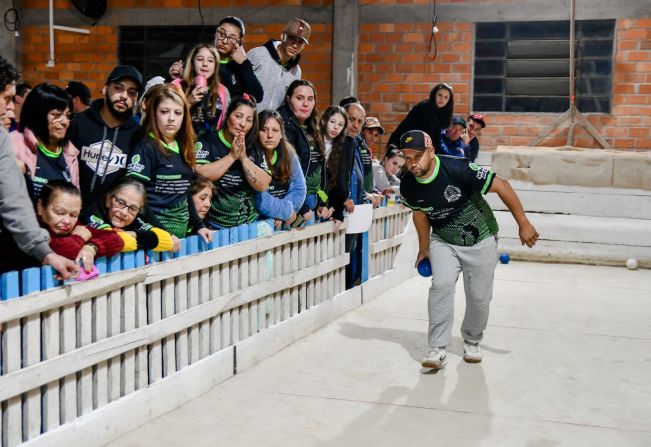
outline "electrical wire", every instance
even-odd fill
[[[438,53],[438,49],[436,37],[436,33],[438,32],[437,23],[438,18],[436,10],[436,0],[433,0],[433,4],[432,25],[430,39],[429,38],[428,54],[429,58],[433,61],[437,59]]]
[[[16,33],[20,30],[21,26],[20,16],[18,11],[15,7],[14,1],[12,0],[12,7],[7,10],[4,15],[4,25],[7,30],[11,32]]]

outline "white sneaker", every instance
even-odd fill
[[[464,342],[464,360],[469,363],[477,363],[481,362],[482,358],[481,350],[478,344],[473,344]]]
[[[427,368],[433,369],[437,370],[442,368],[446,365],[447,361],[447,354],[445,348],[438,348],[428,352],[421,362],[422,367]]]

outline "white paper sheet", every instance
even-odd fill
[[[346,234],[353,234],[365,232],[369,230],[371,225],[372,220],[373,208],[372,204],[364,204],[360,205],[355,205],[354,212],[347,215],[347,221]]]

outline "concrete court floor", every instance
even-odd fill
[[[426,348],[426,280],[418,277],[392,289],[375,300],[341,318],[182,407],[112,442],[109,446],[261,446],[265,447],[314,446],[516,446],[541,447],[564,446],[651,446],[651,270],[628,271],[624,268],[514,262],[498,266],[490,320],[483,344],[484,362],[475,365],[463,362],[459,325],[464,306],[462,284],[458,283],[455,325],[446,368],[434,374],[421,370],[419,361]]]

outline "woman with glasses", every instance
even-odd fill
[[[220,81],[228,90],[232,99],[239,98],[245,93],[254,97],[259,103],[263,98],[263,89],[253,70],[252,62],[248,59],[243,46],[245,31],[244,22],[236,16],[226,16],[218,23],[215,35],[214,45],[219,55],[219,75]],[[172,64],[169,70],[170,79],[177,79],[182,76],[183,68],[183,61],[179,60]]]
[[[180,247],[180,240],[166,231],[147,222],[144,211],[147,195],[143,183],[131,177],[123,177],[108,191],[105,197],[92,205],[88,212],[84,214],[80,220],[87,226],[97,229],[115,229],[124,242],[123,252],[127,252],[142,249],[158,251],[177,251]]]
[[[451,122],[454,106],[454,99],[452,87],[445,83],[439,83],[431,91],[428,99],[422,101],[414,106],[392,134],[389,139],[387,144],[392,144],[397,147],[399,145],[400,137],[405,133],[411,130],[421,130],[429,135],[436,150],[440,152],[440,134],[442,129],[447,129]]]
[[[36,86],[26,98],[21,111],[19,128],[11,133],[13,147],[18,163],[26,177],[30,194],[35,201],[44,185],[53,180],[64,180],[79,188],[79,167],[77,159],[79,151],[68,139],[68,130],[72,115],[72,103],[71,99],[64,90],[57,86],[43,83]]]

